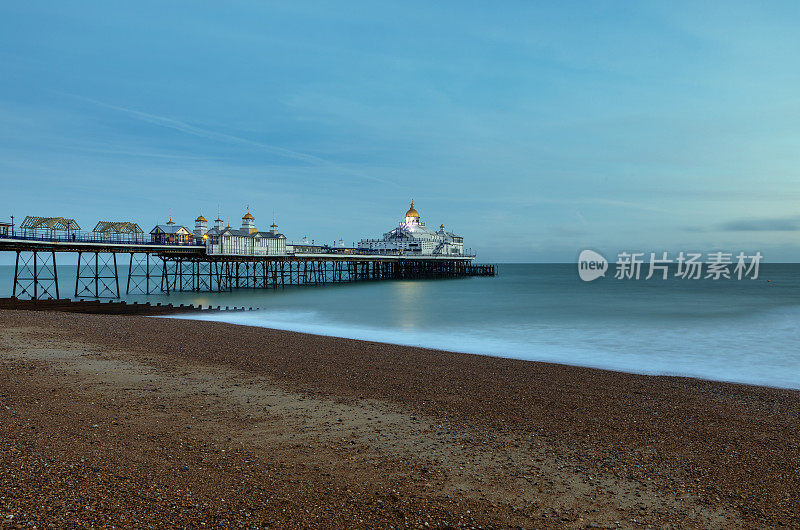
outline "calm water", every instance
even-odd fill
[[[575,265],[531,264],[500,265],[498,277],[451,280],[382,282],[266,291],[245,290],[222,294],[177,293],[170,296],[129,297],[133,300],[165,301],[210,305],[251,306],[264,308],[255,312],[206,315],[202,318],[252,325],[517,358],[605,368],[639,373],[684,375],[800,389],[800,265],[762,265],[759,280],[722,281],[659,280],[619,281],[609,277],[585,284],[578,279]],[[74,288],[74,267],[59,267],[63,296]],[[0,288],[9,296],[13,267],[1,267]]]

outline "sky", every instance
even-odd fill
[[[248,207],[261,230],[275,220],[290,240],[353,241],[382,234],[398,224],[412,198],[424,221],[459,233],[484,262],[574,261],[584,247],[612,255],[622,251],[761,251],[766,261],[800,261],[800,4],[793,2],[460,2],[148,2],[2,2],[0,13],[0,221],[30,215],[71,217],[89,231],[98,220],[131,220],[148,230],[171,217],[191,228],[198,213],[237,226]]]

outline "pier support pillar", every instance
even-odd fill
[[[126,289],[126,294],[141,294],[150,295],[150,280],[151,276],[150,257],[149,253],[137,254],[132,252],[130,255],[130,261]]]
[[[34,250],[29,252],[17,251],[16,256],[13,292],[12,297],[17,298],[46,299],[59,298],[56,260],[54,251],[40,251]]]
[[[75,297],[87,296],[97,298],[120,298],[118,271],[116,259],[116,253],[104,254],[97,252],[78,252],[78,265],[76,277]]]

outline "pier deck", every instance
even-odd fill
[[[373,280],[455,278],[473,276],[492,276],[496,274],[495,265],[475,265],[473,255],[449,256],[406,253],[379,254],[332,248],[322,253],[293,253],[277,255],[229,255],[207,254],[205,246],[186,244],[161,244],[138,240],[66,237],[0,237],[0,252],[16,253],[13,298],[60,299],[56,254],[77,253],[77,269],[74,296],[92,298],[119,298],[122,292],[118,267],[118,255],[127,258],[128,272],[123,284],[125,294],[171,293],[176,291],[221,292],[244,288],[262,289],[301,285],[318,285]]]

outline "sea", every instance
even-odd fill
[[[601,368],[634,373],[682,376],[796,389],[800,388],[800,264],[761,264],[758,279],[680,279],[670,270],[669,279],[615,279],[612,273],[588,283],[579,279],[576,264],[499,264],[497,276],[439,280],[384,281],[264,290],[238,290],[226,293],[173,293],[169,295],[122,296],[129,301],[259,308],[252,311],[194,314],[170,318],[193,318],[511,358]],[[75,286],[75,266],[58,266],[61,297],[68,297]],[[14,266],[0,266],[0,295],[11,295]],[[125,290],[127,268],[119,267],[121,290]]]

